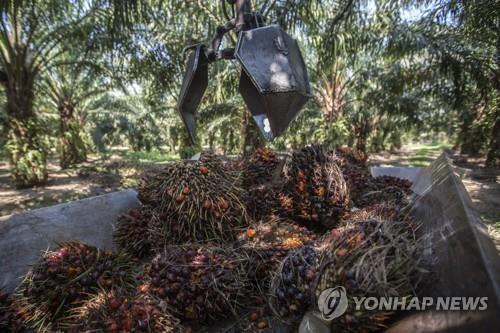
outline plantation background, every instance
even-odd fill
[[[42,1],[5,0],[0,6],[0,216],[135,186],[140,175],[174,159],[189,157],[200,150],[209,148],[230,156],[246,154],[265,143],[256,135],[238,91],[239,67],[233,62],[219,62],[211,66],[209,87],[199,109],[197,146],[191,146],[176,110],[177,100],[185,64],[184,46],[209,40],[217,26],[225,21],[219,1],[106,0]],[[314,143],[354,147],[369,154],[372,164],[425,166],[445,148],[452,153],[475,203],[494,233],[500,229],[498,167],[500,152],[499,76],[500,48],[498,1],[324,0],[254,0],[255,9],[265,6],[267,23],[279,23],[298,40],[308,68],[314,96],[283,136],[266,145],[281,152]],[[234,46],[235,36],[229,34],[222,47]]]

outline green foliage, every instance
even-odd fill
[[[10,120],[28,122],[43,114],[51,119],[50,128],[43,129],[59,142],[58,155],[64,167],[83,161],[90,148],[106,154],[110,146],[127,146],[133,159],[159,161],[174,156],[189,158],[207,147],[226,154],[240,154],[242,145],[261,142],[256,135],[251,141],[245,134],[249,127],[238,88],[240,69],[231,61],[219,61],[209,66],[209,84],[198,111],[196,146],[190,143],[176,109],[188,53],[181,53],[185,46],[208,42],[218,25],[227,21],[219,1],[98,0],[82,1],[24,1],[8,0],[0,9],[0,83],[4,88],[5,104],[0,115],[0,130],[5,133]],[[350,145],[368,151],[400,148],[404,142],[414,138],[435,137],[440,133],[457,140],[457,145],[470,154],[487,154],[494,165],[500,156],[498,102],[499,98],[498,15],[491,8],[499,2],[435,0],[420,1],[286,0],[273,1],[253,0],[254,8],[262,10],[268,24],[278,23],[298,39],[309,73],[313,96],[285,133],[270,144],[279,150],[314,143],[321,143],[333,146]],[[8,147],[20,162],[16,174],[27,173],[43,175],[43,168],[31,165],[43,163],[48,150],[29,153],[32,149],[46,149],[27,138],[28,145],[19,144],[23,139],[11,133]],[[237,35],[230,33],[225,36],[222,47],[235,46]],[[418,13],[417,18],[407,19],[410,10]]]
[[[65,131],[61,133],[59,138],[58,153],[60,157],[60,164],[62,169],[75,166],[80,163],[87,161],[87,153],[91,145],[89,136],[82,128],[81,124],[75,119],[71,119],[65,126]]]
[[[180,157],[175,154],[168,153],[161,151],[155,150],[150,152],[142,151],[139,152],[129,151],[125,154],[125,159],[133,161],[139,163],[153,163],[164,162],[178,159]]]
[[[47,179],[46,163],[48,148],[48,139],[44,135],[40,125],[36,120],[32,119],[28,121],[11,120],[9,123],[9,134],[6,147],[8,152],[11,165],[11,175],[18,187],[28,187],[43,184]]]

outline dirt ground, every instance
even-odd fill
[[[10,178],[8,164],[4,161],[0,161],[0,216],[9,215],[15,213],[65,202],[103,194],[136,186],[138,180],[146,170],[157,168],[162,163],[140,163],[126,160],[118,155],[114,155],[107,159],[92,158],[86,163],[76,169],[61,170],[54,160],[49,162],[48,166],[49,174],[49,182],[44,186],[25,189],[16,189]]]
[[[128,160],[121,155],[113,155],[106,159],[94,157],[77,169],[61,170],[54,160],[49,163],[49,181],[46,186],[27,189],[16,189],[9,178],[8,164],[4,161],[0,161],[0,216],[7,215],[46,206],[120,190],[136,186],[138,180],[144,172],[158,168],[165,162]],[[500,169],[485,169],[483,159],[466,158],[453,153],[447,145],[416,145],[405,147],[399,151],[374,154],[369,158],[372,165],[389,166],[427,166],[446,149],[451,153],[458,171],[470,195],[475,206],[488,227],[500,250]]]

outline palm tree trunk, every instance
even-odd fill
[[[499,165],[500,159],[500,96],[497,96],[496,104],[497,104],[496,108],[495,123],[492,130],[491,137],[489,145],[485,164],[489,167],[494,167]]]
[[[500,74],[497,70],[493,83],[496,91],[496,102],[495,123],[493,127],[490,141],[489,145],[485,164],[489,167],[493,167],[497,166],[500,162]],[[500,65],[500,38],[498,36],[496,44],[496,59],[497,69]]]
[[[241,147],[241,154],[244,156],[251,154],[255,149],[266,146],[264,140],[257,126],[253,120],[249,111],[246,105],[244,107],[242,121],[241,132],[241,136],[243,139]]]
[[[70,101],[65,100],[60,103],[58,108],[60,117],[60,136],[59,143],[60,163],[61,169],[72,167],[87,160],[87,143],[85,139],[85,134],[80,123],[75,115],[75,111],[74,107]]]
[[[29,187],[44,184],[47,179],[47,170],[46,166],[47,152],[47,147],[41,133],[38,122],[33,111],[33,102],[34,96],[33,83],[33,79],[29,72],[23,71],[23,75],[20,75],[17,82],[8,79],[2,80],[6,92],[7,102],[6,108],[8,119],[8,140],[6,145],[11,167],[11,176],[17,187]]]

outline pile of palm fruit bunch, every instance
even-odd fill
[[[275,215],[269,215],[265,219],[253,224],[237,236],[238,241],[236,247],[241,249],[247,251],[254,260],[251,275],[258,289],[261,290],[267,287],[274,272],[278,267],[289,252],[305,246],[315,246],[317,235],[305,227],[291,221]]]
[[[202,154],[199,160],[186,160],[169,163],[161,171],[147,176],[139,182],[138,197],[143,206],[138,209],[134,209],[121,217],[115,227],[115,240],[118,246],[140,258],[151,254],[152,247],[160,248],[164,245],[203,241],[229,241],[234,240],[234,230],[247,224],[247,215],[243,200],[243,190],[239,185],[240,179],[236,172],[227,172],[221,159],[211,154]]]
[[[292,208],[282,209],[289,216],[299,220],[314,229],[321,229],[333,227],[339,223],[348,209],[350,201],[349,192],[341,170],[338,165],[334,154],[322,146],[314,145],[295,151],[285,164],[284,171],[285,182],[284,189],[286,198],[281,198],[282,202],[288,202]]]
[[[256,220],[264,218],[268,215],[276,212],[279,206],[278,197],[280,193],[282,185],[281,172],[282,161],[279,156],[268,148],[257,148],[243,163],[243,186],[246,190],[245,203],[247,211],[252,218]]]
[[[252,289],[248,275],[249,257],[244,253],[238,253],[230,249],[219,248],[214,245],[201,246],[197,245],[185,245],[183,246],[169,246],[155,256],[146,268],[144,274],[143,284],[140,289],[164,301],[173,314],[182,319],[195,321],[201,323],[221,318],[225,318],[231,314],[235,314],[241,303],[245,301],[250,297]]]
[[[139,207],[134,208],[118,217],[118,218],[114,226],[115,228],[113,235],[116,244],[120,249],[124,249],[128,253],[138,258],[144,258],[151,254],[152,248],[153,236],[150,232],[150,227],[153,222],[152,221],[155,217],[153,208],[148,205],[143,205]]]
[[[15,302],[27,323],[38,330],[57,330],[65,326],[72,309],[81,303],[90,295],[100,289],[109,290],[116,288],[134,288],[133,262],[127,256],[106,251],[102,251],[97,248],[75,241],[62,244],[54,250],[45,252],[42,257],[25,277],[16,293]]]
[[[303,246],[293,251],[290,251],[287,256],[283,259],[272,280],[270,287],[270,306],[276,315],[290,322],[297,320],[311,305],[313,285],[316,278],[319,259],[318,250],[313,246]]]
[[[239,318],[237,332],[275,332],[296,331],[297,325],[304,313],[315,308],[321,290],[338,285],[344,286],[350,296],[412,295],[415,284],[418,248],[414,231],[401,216],[401,207],[410,193],[409,182],[387,177],[371,178],[365,157],[350,149],[333,150],[322,146],[310,146],[293,152],[286,159],[268,149],[259,149],[246,160],[224,160],[212,154],[203,153],[198,160],[172,162],[139,182],[138,193],[141,204],[119,217],[114,226],[114,240],[120,252],[115,254],[76,242],[65,243],[46,253],[27,275],[15,294],[14,303],[23,319],[38,331],[103,332],[188,332],[193,327],[205,326],[229,317]],[[333,330],[352,332],[381,329],[391,314],[383,312],[359,312],[349,307],[347,314],[330,323]],[[404,194],[393,199],[382,192]]]
[[[367,183],[370,178],[370,172],[366,162],[367,159],[365,155],[354,149],[347,147],[341,147],[329,152],[337,162],[340,168],[349,189],[351,199],[355,202],[357,198],[361,195],[365,189]]]
[[[387,319],[393,314],[384,310],[366,311],[356,309],[352,297],[385,297],[390,296],[403,297],[414,296],[421,270],[418,255],[420,250],[418,238],[405,222],[366,220],[344,228],[334,229],[324,236],[320,250],[319,272],[313,288],[316,301],[325,289],[337,286],[344,286],[349,302],[346,314],[330,322],[332,331],[348,332],[355,331],[379,331],[385,328]]]
[[[16,304],[13,300],[12,295],[4,293],[0,289],[0,332],[7,332],[18,333],[27,331],[24,325],[24,320],[21,312],[17,308]]]
[[[125,332],[151,332],[180,333],[185,332],[178,319],[170,315],[162,308],[158,302],[145,295],[137,294],[123,294],[114,290],[109,291],[102,291],[84,303],[78,308],[73,311],[73,316],[75,324],[68,331],[72,333],[87,332],[108,332],[112,333]]]

